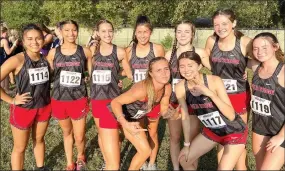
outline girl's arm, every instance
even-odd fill
[[[122,60],[122,66],[123,70],[127,76],[128,78],[132,80],[133,78],[131,68],[129,64],[129,63],[126,52],[123,48],[119,48],[118,46],[118,57],[121,62]]]

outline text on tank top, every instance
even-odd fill
[[[148,68],[149,61],[154,58],[155,58],[155,56],[153,48],[153,43],[150,42],[150,50],[147,56],[146,56],[142,58],[137,56],[136,53],[136,45],[135,43],[132,47],[132,52],[130,62],[130,64],[132,71],[134,83],[138,82],[145,79],[146,77],[146,72]]]
[[[27,102],[26,104],[20,105],[18,106],[25,108],[31,109],[44,107],[50,103],[50,69],[47,61],[41,55],[41,58],[37,61],[32,61],[28,55],[24,51],[24,56],[25,60],[23,65],[17,75],[15,75],[17,93],[21,94],[20,95],[25,93],[30,92],[30,96],[32,97],[31,101]]]
[[[57,47],[53,63],[54,69],[54,84],[52,93],[52,97],[57,100],[69,101],[73,100],[77,100],[79,99],[87,96],[87,92],[85,83],[84,79],[85,79],[84,73],[86,68],[87,62],[87,60],[83,50],[82,46],[77,45],[77,48],[75,53],[71,55],[65,55],[61,53],[61,46]]]
[[[204,126],[208,128],[217,135],[222,136],[229,135],[227,134],[242,132],[245,130],[246,126],[239,115],[235,114],[236,115],[234,120],[232,121],[228,120],[220,111],[214,103],[209,97],[203,95],[197,96],[196,97],[192,95],[188,87],[187,82],[185,79],[185,83],[186,101],[187,105],[192,108],[199,119],[203,124]],[[203,74],[203,78],[205,86],[208,87],[207,75]]]
[[[285,118],[285,98],[284,96],[285,92],[285,88],[280,86],[278,82],[278,75],[282,69],[282,68],[285,65],[280,62],[277,66],[272,76],[266,79],[259,78],[259,70],[261,65],[259,65],[254,73],[252,84],[252,91],[251,106],[253,113],[253,130],[263,130],[263,133],[271,135],[274,135],[278,133],[284,124]]]
[[[211,61],[210,61],[212,69],[213,75],[217,75],[217,76],[221,77],[224,83],[226,90],[228,94],[234,94],[244,92],[248,90],[249,90],[249,85],[247,81],[243,79],[243,76],[245,72],[247,64],[247,58],[245,58],[241,50],[241,45],[240,47],[241,42],[240,39],[236,38],[235,45],[234,49],[229,51],[223,51],[219,49],[218,43],[219,37],[217,37],[215,41],[215,43],[211,52],[210,57]]]
[[[120,66],[117,54],[117,46],[113,44],[112,52],[111,54],[107,56],[103,56],[100,52],[100,50],[96,53],[92,59],[92,71],[91,88],[91,98],[94,99],[100,100],[105,99],[112,99],[120,95],[120,88],[118,87]]]

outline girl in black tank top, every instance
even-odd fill
[[[138,170],[143,164],[151,154],[151,148],[145,133],[146,130],[142,128],[140,124],[141,118],[145,118],[146,114],[152,111],[155,106],[160,102],[160,110],[162,115],[166,115],[169,112],[173,113],[173,110],[168,111],[169,100],[171,92],[171,87],[169,83],[170,75],[169,65],[167,60],[163,57],[159,57],[152,59],[149,63],[149,69],[145,80],[140,82],[133,85],[131,89],[112,100],[111,105],[111,109],[118,121],[121,125],[126,138],[133,144],[139,153],[136,153],[136,157],[135,160],[133,159],[130,165],[129,170]]]
[[[169,61],[171,68],[171,76],[172,92],[170,101],[172,106],[175,108],[179,105],[175,93],[175,85],[183,79],[178,69],[178,65],[177,61],[180,54],[186,51],[194,51],[201,56],[205,56],[205,51],[201,48],[196,48],[192,45],[195,35],[195,25],[190,21],[185,20],[180,22],[175,28],[175,38],[172,49],[166,53],[165,58]],[[178,157],[180,150],[180,143],[182,128],[182,124],[181,120],[168,119],[168,124],[170,132],[170,150],[171,158],[174,170],[179,170],[179,164]],[[192,116],[192,112],[190,117],[192,122],[191,127],[191,136],[195,137],[200,131],[200,125],[199,121],[196,116]]]
[[[16,94],[14,98],[11,97],[4,92],[2,88],[0,88],[1,98],[4,101],[11,104],[10,111],[10,122],[13,135],[13,148],[11,156],[11,170],[23,170],[24,162],[25,150],[28,144],[28,137],[32,131],[32,139],[34,146],[34,151],[38,153],[35,157],[37,169],[49,170],[44,165],[44,159],[45,147],[44,136],[47,129],[51,111],[50,104],[50,79],[48,62],[44,59],[40,53],[40,49],[42,48],[44,42],[42,30],[34,24],[30,24],[23,27],[22,34],[23,36],[22,40],[25,48],[25,52],[16,55],[9,58],[0,68],[1,81],[11,72],[16,75]],[[14,149],[20,149],[24,149],[24,152]]]
[[[238,159],[242,153],[246,143],[246,126],[240,117],[235,112],[232,106],[224,88],[222,88],[223,84],[220,78],[215,76],[200,74],[199,71],[202,68],[200,56],[192,51],[188,51],[181,54],[178,60],[180,74],[186,79],[176,84],[176,96],[182,108],[182,121],[185,141],[184,143],[184,147],[181,151],[179,156],[180,162],[184,170],[191,170],[196,168],[195,161],[201,156],[209,151],[218,144],[223,144],[225,149],[227,152],[227,157],[231,158],[231,161],[227,160],[222,157],[217,170],[223,170],[227,169],[232,170]],[[197,116],[204,126],[202,133],[198,135],[190,142],[190,127],[191,123],[189,118],[188,105],[192,108]]]
[[[252,91],[251,106],[253,115],[252,118],[252,132],[253,130],[252,140],[253,152],[256,159],[256,170],[280,170],[285,162],[284,156],[285,150],[285,109],[285,87],[284,83],[285,79],[284,68],[284,55],[279,46],[277,38],[272,33],[264,32],[264,33],[257,34],[253,40],[253,54],[255,58],[260,63],[256,68],[256,61],[249,61],[254,72],[252,83]]]
[[[136,21],[136,25],[135,25],[133,34],[132,45],[126,48],[127,55],[132,70],[133,78],[134,83],[140,82],[146,78],[146,74],[147,68],[149,61],[156,57],[164,57],[164,50],[162,46],[158,44],[150,42],[150,37],[153,29],[150,22],[149,18],[146,16],[138,16]],[[150,142],[153,147],[151,156],[150,157],[149,164],[145,163],[147,167],[146,169],[152,170],[156,170],[156,166],[155,163],[156,157],[158,150],[158,142],[157,129],[159,121],[157,111],[153,109],[153,113],[149,114],[149,120],[153,120],[151,124],[148,120],[149,128],[150,133],[149,134],[154,136],[150,136]],[[151,119],[150,115],[151,116],[155,119]]]
[[[54,49],[51,49],[47,57],[48,61],[54,71],[54,84],[52,92],[52,99],[51,101],[53,113],[53,117],[57,119],[59,122],[63,131],[64,145],[68,145],[68,147],[72,147],[74,142],[69,139],[74,136],[79,138],[75,138],[75,142],[77,149],[77,171],[85,168],[86,161],[85,154],[85,134],[86,116],[89,110],[87,98],[87,92],[84,72],[91,69],[91,53],[89,49],[76,44],[76,40],[78,35],[78,24],[72,20],[62,21],[60,27],[63,39],[63,44]],[[67,164],[66,170],[75,170],[75,165],[72,159],[73,153],[72,148],[63,148],[65,149]],[[70,132],[71,128],[75,131]],[[72,121],[76,120],[76,124]]]
[[[121,91],[118,85],[119,81],[120,61],[122,61],[122,67],[126,72],[130,79],[131,77],[131,72],[130,67],[127,60],[125,50],[112,44],[113,34],[114,29],[112,23],[107,20],[101,20],[95,25],[95,30],[97,34],[95,38],[98,42],[90,47],[93,55],[92,60],[92,68],[90,73],[91,77],[91,90],[92,108],[92,112],[95,122],[96,127],[99,133],[98,140],[101,151],[105,159],[106,167],[105,165],[106,170],[119,170],[120,163],[120,159],[119,134],[119,128],[112,125],[118,125],[117,123],[112,124],[114,120],[108,119],[113,116],[109,110],[108,111],[107,104],[114,98],[115,98],[121,94]],[[108,151],[112,151],[112,153],[105,152],[104,149],[108,149]],[[104,123],[109,123],[105,127]],[[102,147],[104,144],[104,148]]]

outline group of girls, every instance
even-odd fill
[[[129,170],[157,170],[155,162],[159,147],[157,131],[160,117],[168,120],[170,135],[170,152],[174,171],[179,169],[180,164],[184,170],[196,170],[198,166],[198,158],[218,145],[218,170],[246,170],[246,152],[245,148],[248,134],[248,111],[252,108],[253,148],[257,170],[279,170],[284,163],[284,123],[285,119],[284,78],[284,55],[275,36],[270,33],[260,33],[252,40],[235,29],[236,21],[234,13],[229,9],[216,11],[213,16],[214,35],[209,37],[204,48],[196,48],[192,45],[195,34],[195,27],[190,21],[182,21],[175,28],[175,41],[172,49],[165,53],[161,45],[150,42],[152,27],[149,20],[146,16],[139,16],[134,29],[132,43],[125,49],[118,47],[112,43],[114,32],[113,24],[107,20],[100,20],[95,26],[93,38],[86,48],[76,44],[79,29],[77,23],[71,20],[60,22],[59,30],[63,40],[61,45],[49,51],[46,57],[40,54],[45,42],[45,34],[36,24],[30,24],[23,28],[23,42],[25,51],[14,56],[5,62],[1,67],[1,81],[11,72],[15,73],[17,92],[16,97],[9,97],[1,87],[1,99],[10,104],[10,120],[14,143],[11,158],[11,170],[19,170],[23,169],[25,151],[31,130],[37,169],[42,170],[48,169],[44,164],[45,146],[44,137],[51,116],[57,119],[63,133],[64,148],[66,157],[66,170],[79,170],[86,169],[85,139],[86,117],[89,111],[88,98],[84,72],[88,71],[90,79],[92,113],[98,133],[98,141],[105,164],[104,170],[120,170],[120,146],[119,129],[123,132],[125,136],[137,150],[130,163]],[[123,69],[122,75],[126,76],[134,82],[130,90],[122,94],[119,80],[120,68],[120,61]],[[248,81],[244,78],[246,66],[254,71],[251,94]],[[214,75],[207,75],[198,71],[204,66],[211,70]],[[74,140],[77,151],[77,161],[73,162],[73,148]],[[184,137],[184,146],[181,150],[180,143],[182,128]],[[53,88],[50,96],[50,82],[51,74],[53,74]]]

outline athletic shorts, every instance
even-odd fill
[[[119,123],[116,119],[112,113],[108,108],[107,105],[110,105],[110,102],[113,100],[107,99],[105,100],[93,100],[91,101],[92,105],[92,114],[94,118],[99,118],[99,126],[100,128],[111,129],[118,129],[120,128],[120,124]]]
[[[246,144],[248,135],[248,128],[246,128],[244,132],[238,133],[234,133],[223,136],[219,136],[214,133],[209,129],[205,127],[204,127],[202,131],[202,135],[203,135],[207,138],[222,145],[235,144]]]
[[[272,137],[276,135],[271,135],[265,134],[259,131],[253,129],[252,132],[253,132],[260,135],[267,136],[271,138]],[[280,146],[284,148],[285,148],[285,139],[282,144]]]
[[[88,101],[86,97],[76,100],[68,101],[64,101],[56,100],[52,98],[51,101],[52,111],[52,115],[55,119],[59,120],[63,120],[69,118],[69,117],[73,120],[78,120],[86,116],[89,111]]]
[[[238,94],[228,94],[230,100],[234,109],[238,115],[241,115],[247,112],[247,110],[250,106],[250,104],[251,96],[250,91],[245,91],[247,92],[243,92]]]
[[[10,107],[10,124],[19,129],[26,130],[30,128],[35,122],[45,122],[49,120],[51,115],[51,105],[49,104],[41,108],[32,109],[24,108],[14,105],[11,104]]]

